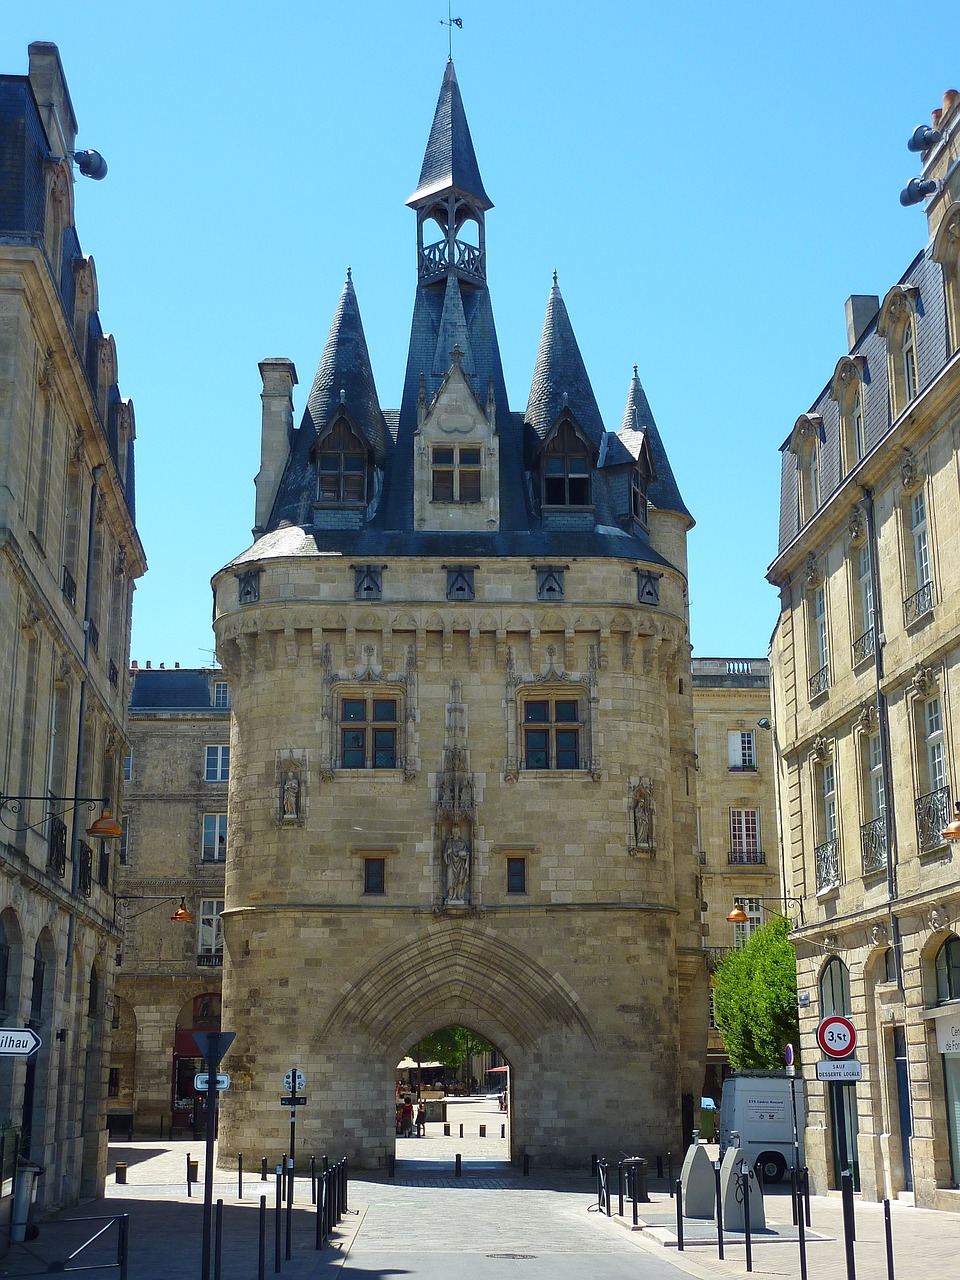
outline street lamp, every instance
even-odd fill
[[[123,826],[112,814],[109,808],[109,797],[65,797],[24,795],[14,796],[0,793],[0,823],[12,832],[39,831],[48,818],[53,817],[62,819],[63,815],[84,804],[92,813],[98,805],[102,807],[101,815],[87,828],[87,836],[99,839],[120,839],[123,834]],[[8,821],[4,814],[21,814],[24,804],[32,801],[42,801],[48,804],[48,811],[41,823],[20,825]],[[65,806],[58,809],[59,804]]]
[[[115,895],[115,903],[134,901],[152,901],[155,906],[148,907],[128,917],[124,909],[124,919],[135,919],[163,903],[178,901],[175,895]],[[185,902],[185,895],[181,895],[177,907],[170,917],[171,921],[182,923],[192,923],[194,918]]]
[[[941,833],[941,839],[948,842],[955,842],[960,841],[960,800],[955,803],[955,814],[951,821],[949,821]]]
[[[758,897],[754,895],[742,895],[759,902],[773,902],[782,903],[784,907],[788,904],[795,905],[798,909],[801,926],[804,922],[802,899],[782,895],[775,897]],[[750,918],[743,909],[742,898],[737,897],[734,901],[734,907],[725,918],[729,923],[738,924],[747,924]]]

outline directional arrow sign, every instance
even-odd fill
[[[42,1043],[41,1039],[31,1027],[7,1028],[0,1029],[0,1056],[30,1056],[38,1050]]]
[[[206,1092],[209,1087],[209,1076],[207,1072],[197,1073],[194,1078],[194,1087],[197,1092]],[[216,1073],[216,1090],[219,1092],[229,1089],[231,1081],[230,1074],[223,1072]]]

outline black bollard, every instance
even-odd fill
[[[674,1194],[674,1181],[672,1175],[672,1153],[668,1151],[666,1156],[667,1168],[667,1178],[671,1199]]]
[[[267,1158],[262,1156],[261,1161],[261,1181],[267,1181]]]
[[[678,1251],[684,1251],[683,1219],[681,1185],[679,1178],[675,1183],[676,1205],[677,1231],[677,1245]]]
[[[388,1156],[388,1176],[392,1178],[395,1176],[395,1155],[391,1152]]]
[[[529,1176],[530,1170],[530,1154],[525,1152],[523,1158],[523,1176],[525,1177]]]
[[[214,1252],[213,1271],[213,1280],[221,1280],[222,1274],[222,1245],[223,1223],[223,1199],[217,1199],[215,1207]]]
[[[804,1166],[802,1171],[804,1202],[804,1210],[805,1222],[807,1227],[811,1227],[810,1183],[809,1185],[809,1171],[808,1167]]]
[[[664,1175],[663,1159],[661,1155],[656,1156],[657,1174],[658,1179],[662,1179]]]
[[[243,1156],[241,1151],[237,1156],[238,1164],[238,1199],[242,1199],[243,1189]]]
[[[443,1133],[445,1137],[450,1137],[450,1123],[445,1122],[443,1126]]]
[[[801,1208],[798,1189],[797,1211],[798,1245],[799,1249],[800,1269],[800,1280],[807,1280],[807,1269],[804,1214]]]
[[[283,1203],[283,1165],[277,1165],[276,1170],[275,1236],[274,1263],[274,1272],[278,1274],[281,1270],[282,1211]]]
[[[311,1204],[315,1205],[317,1203],[316,1190],[316,1161],[315,1156],[311,1156],[310,1161],[311,1196]]]
[[[462,1167],[461,1156],[458,1152],[455,1157],[455,1177],[462,1177]]]
[[[189,1151],[186,1157],[187,1168],[186,1173],[187,1192],[188,1198],[192,1198],[192,1180],[191,1176],[193,1163]]]
[[[266,1196],[262,1195],[258,1198],[260,1203],[259,1214],[258,1247],[258,1280],[265,1280],[265,1251],[266,1229]]]
[[[790,1169],[792,1222],[795,1227],[798,1223],[799,1190],[798,1179],[798,1172],[792,1165]]]
[[[290,1261],[292,1255],[292,1215],[295,1190],[295,1183],[294,1160],[292,1156],[288,1158],[288,1171],[286,1217],[285,1258]]]
[[[501,1139],[505,1139],[505,1124],[501,1124]]]
[[[724,1260],[723,1220],[723,1209],[721,1193],[721,1161],[714,1161],[716,1206],[716,1217],[718,1237],[718,1260]]]
[[[464,1127],[462,1123],[459,1126],[459,1137],[463,1139],[464,1133]]]
[[[752,1272],[752,1249],[750,1209],[749,1167],[745,1161],[741,1164],[741,1181],[743,1201],[746,1266],[746,1272]]]
[[[843,1217],[844,1242],[847,1280],[856,1280],[855,1256],[854,1245],[855,1238],[854,1199],[852,1175],[849,1170],[841,1173],[841,1193]]]
[[[895,1280],[894,1269],[894,1261],[892,1235],[892,1227],[889,1200],[884,1199],[883,1203],[884,1209],[884,1221],[887,1273],[888,1280]]]

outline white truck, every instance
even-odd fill
[[[805,1164],[803,1140],[805,1121],[805,1100],[803,1079],[798,1076],[791,1078],[782,1071],[743,1071],[735,1072],[723,1081],[720,1108],[719,1139],[721,1155],[731,1145],[739,1145],[764,1182],[780,1182],[788,1168],[799,1162],[798,1168]]]

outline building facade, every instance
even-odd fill
[[[693,658],[692,663],[693,705],[697,767],[697,826],[704,944],[711,969],[772,915],[790,909],[780,898],[779,844],[770,709],[770,676],[768,659]],[[729,1062],[723,1041],[711,1018],[709,1031],[704,1092],[719,1102],[721,1084]],[[726,918],[738,902],[748,918],[746,922],[732,923]]]
[[[185,1131],[203,1122],[202,1103],[193,1087],[194,1074],[202,1068],[192,1034],[219,1029],[223,953],[221,917],[228,843],[227,786],[230,764],[230,698],[225,673],[216,669],[150,668],[132,668],[128,732],[130,748],[124,762],[125,832],[119,888],[124,932],[117,973],[113,1035],[108,1077],[108,1112],[113,1132],[155,1136]]]
[[[487,283],[486,196],[450,62],[414,196],[418,270],[407,371],[398,411],[380,408],[352,280],[348,276],[300,427],[293,425],[294,366],[286,358],[264,360],[262,460],[256,483],[255,543],[213,577],[218,658],[229,677],[233,707],[224,924],[223,1027],[237,1034],[225,1064],[235,1081],[222,1106],[221,1139],[231,1149],[262,1149],[277,1133],[281,1079],[293,1062],[308,1074],[303,1136],[362,1165],[382,1165],[393,1148],[394,1066],[425,1033],[456,1023],[484,1035],[512,1066],[514,1156],[579,1165],[589,1150],[665,1149],[681,1139],[703,1078],[707,986],[700,931],[686,569],[687,513],[638,377],[632,380],[620,431],[606,431],[556,281],[551,291],[526,413],[510,411]]]
[[[960,589],[957,421],[960,402],[960,169],[960,97],[951,92],[929,131],[919,136],[925,186],[905,190],[905,200],[925,198],[930,240],[884,297],[854,296],[847,302],[848,344],[824,390],[797,422],[783,447],[780,547],[768,576],[780,592],[781,613],[771,649],[787,891],[803,898],[804,922],[795,934],[800,981],[803,1054],[809,1097],[807,1154],[815,1186],[837,1186],[841,1170],[850,1167],[865,1196],[876,1199],[912,1190],[919,1205],[960,1208],[960,1042],[956,1002],[960,997],[960,888],[957,847],[942,836],[957,797]],[[849,1014],[858,1030],[863,1082],[825,1084],[812,1079],[817,1024],[830,1013]]]
[[[82,253],[74,223],[73,187],[77,125],[56,46],[31,44],[28,75],[0,75],[0,498],[0,1000],[6,1027],[32,1026],[42,1043],[30,1059],[4,1057],[0,1066],[0,1125],[8,1158],[18,1132],[21,1149],[46,1170],[40,1199],[51,1206],[94,1194],[103,1185],[106,1163],[104,1107],[116,925],[114,920],[115,846],[88,833],[100,804],[119,797],[125,742],[126,678],[132,591],[146,564],[134,522],[133,409],[118,393],[116,343],[100,326],[95,263]]]

